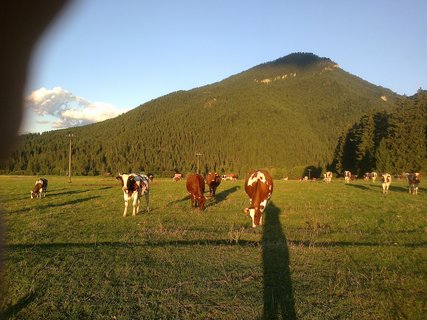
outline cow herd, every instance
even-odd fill
[[[252,225],[255,227],[262,224],[262,215],[267,205],[267,203],[273,191],[273,181],[269,173],[265,170],[257,170],[249,173],[246,178],[244,184],[246,192],[249,198],[250,205],[242,211],[249,214],[252,219]],[[237,175],[222,176],[215,172],[209,172],[205,179],[202,175],[195,173],[190,174],[187,178],[186,185],[187,190],[190,195],[191,207],[197,207],[201,210],[204,210],[205,206],[206,198],[204,195],[205,189],[205,184],[207,184],[209,188],[209,193],[211,197],[215,197],[216,190],[222,180],[228,180],[237,181]],[[227,177],[231,177],[231,179],[227,179]]]
[[[418,194],[418,190],[420,182],[420,174],[417,172],[413,173],[405,173],[402,175],[406,177],[408,184],[408,189],[409,193],[414,195]],[[382,189],[383,194],[388,194],[389,189],[392,181],[392,176],[388,173],[384,173],[380,175],[381,179]],[[368,172],[363,175],[363,179],[367,181],[372,180],[374,183],[379,175],[375,172]],[[345,183],[349,183],[356,178],[350,171],[344,171],[344,179]],[[326,176],[329,172],[324,176],[324,181],[327,183]]]
[[[273,192],[273,180],[268,171],[264,170],[253,170],[246,176],[244,184],[245,191],[249,198],[249,207],[242,209],[251,217],[253,228],[263,223],[262,215]],[[146,175],[130,173],[132,174],[120,174],[115,178],[120,181],[125,204],[123,214],[124,218],[127,214],[129,202],[132,202],[132,215],[134,216],[140,211],[141,196],[145,195],[146,210],[150,211],[149,204],[150,185],[153,180],[153,174]],[[205,185],[208,185],[210,197],[215,197],[217,188],[223,180],[237,181],[237,176],[233,174],[220,176],[217,172],[209,172],[205,177],[196,173],[188,174],[186,181],[186,188],[190,196],[191,207],[201,210],[205,210],[206,197],[204,196],[205,190]],[[31,195],[31,199],[45,197],[48,185],[48,180],[44,178],[39,178],[35,183],[33,190],[30,191]],[[420,173],[405,173],[407,180],[409,193],[416,195],[420,184]],[[391,175],[387,173],[380,174],[383,194],[387,194],[389,190],[392,179]],[[374,183],[378,175],[374,172],[364,174],[365,181],[371,179]],[[345,171],[344,176],[345,183],[350,183],[354,178],[350,171]],[[324,181],[330,183],[332,179],[332,172],[326,172],[324,175]],[[175,174],[172,180],[177,181],[182,179],[182,174]]]

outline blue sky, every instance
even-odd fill
[[[313,0],[290,1],[282,0],[217,0],[213,1],[191,0],[172,1],[158,0],[74,0],[57,18],[37,45],[31,64],[31,72],[26,91],[26,115],[21,128],[21,132],[39,132],[96,122],[122,113],[148,101],[177,90],[186,90],[216,82],[257,65],[296,52],[309,52],[332,59],[343,69],[376,85],[380,85],[401,94],[412,95],[420,88],[427,89],[427,0],[361,0],[357,1],[327,0],[323,1]]]

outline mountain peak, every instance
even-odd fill
[[[296,53],[292,53],[288,55],[267,63],[267,64],[280,65],[288,64],[289,65],[296,65],[300,67],[304,67],[321,62],[327,62],[334,63],[333,61],[328,58],[322,57],[320,57],[312,53],[298,52]]]

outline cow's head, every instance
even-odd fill
[[[115,178],[121,182],[121,184],[123,192],[131,194],[136,190],[137,190],[138,186],[137,183],[133,174],[118,174],[120,175]]]
[[[118,174],[120,175],[116,176],[116,179],[120,181],[121,183],[122,188],[124,186],[123,175],[122,174]]]
[[[205,208],[206,197],[203,194],[201,197],[197,198],[198,206],[199,206],[199,210],[203,211]]]
[[[262,215],[265,208],[263,205],[258,206],[260,207],[249,207],[244,209],[243,212],[249,214],[252,220],[252,225],[255,229],[256,226],[262,225]]]
[[[32,190],[30,192],[31,199],[34,199],[36,196],[35,192]]]

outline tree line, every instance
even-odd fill
[[[361,119],[348,129],[343,131],[338,140],[334,155],[334,160],[330,168],[342,175],[346,169],[360,176],[367,172],[376,171],[385,173],[400,174],[406,172],[427,171],[427,95],[426,91],[419,90],[417,94],[408,98],[401,98],[396,103],[398,107],[391,112],[383,111],[366,114]]]
[[[320,176],[324,171],[331,168],[339,174],[346,168],[362,170],[377,167],[377,160],[386,157],[388,153],[376,154],[381,142],[380,136],[384,138],[382,149],[390,150],[394,137],[389,129],[383,134],[380,126],[388,126],[388,121],[394,117],[397,95],[387,89],[373,85],[336,67],[335,62],[308,54],[298,53],[248,70],[216,83],[187,91],[174,92],[146,103],[118,117],[87,126],[21,136],[21,143],[6,162],[0,163],[0,174],[68,175],[68,165],[69,133],[76,135],[72,142],[72,175],[113,175],[126,172],[150,172],[157,176],[172,177],[175,171],[185,173],[197,171],[198,158],[194,155],[200,152],[200,172],[236,173],[242,178],[250,169],[261,168],[269,169],[275,179],[283,177],[298,178],[310,172],[312,177]],[[365,131],[373,130],[377,136],[371,144],[367,133],[361,134]],[[350,128],[363,114],[369,114],[364,122]],[[350,150],[357,145],[358,151],[357,160]],[[259,83],[263,79],[273,79],[270,84]],[[351,132],[341,130],[349,126]],[[406,104],[404,96],[399,103]],[[284,77],[291,73],[297,76]]]

